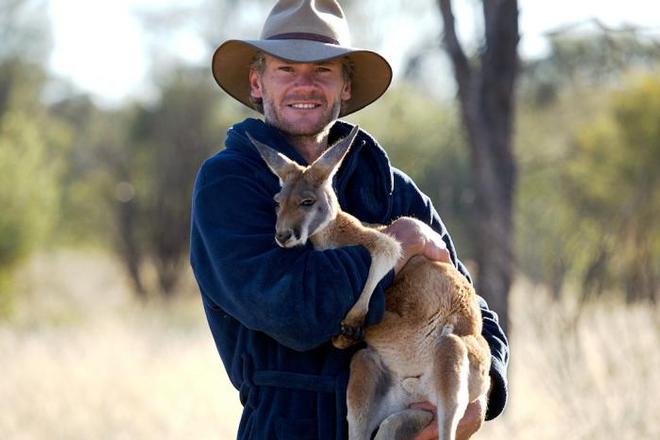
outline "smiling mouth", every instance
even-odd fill
[[[288,107],[301,110],[307,110],[314,109],[321,106],[319,105],[321,104],[305,103],[296,103],[292,104],[289,104]]]

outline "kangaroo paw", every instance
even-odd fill
[[[362,341],[364,338],[364,328],[362,325],[356,326],[350,326],[346,324],[342,323],[341,328],[340,334],[332,338],[332,344],[337,348],[344,349]]]

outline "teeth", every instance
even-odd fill
[[[291,107],[298,109],[312,109],[316,107],[316,104],[308,104],[302,103],[298,103],[296,104],[292,104]]]

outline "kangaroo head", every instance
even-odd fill
[[[306,167],[301,166],[270,147],[254,139],[250,134],[246,133],[270,169],[280,179],[281,191],[275,195],[274,199],[277,203],[276,241],[279,246],[287,248],[305,244],[308,238],[321,231],[336,217],[339,207],[336,195],[332,187],[332,178],[340,166],[358,132],[358,127],[354,126],[349,135],[329,148],[316,160],[310,165]]]

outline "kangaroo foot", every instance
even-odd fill
[[[376,435],[375,440],[387,440],[391,439],[402,440],[412,440],[430,423],[433,418],[433,414],[427,411],[416,409],[407,409],[400,412],[390,415],[382,422]]]

